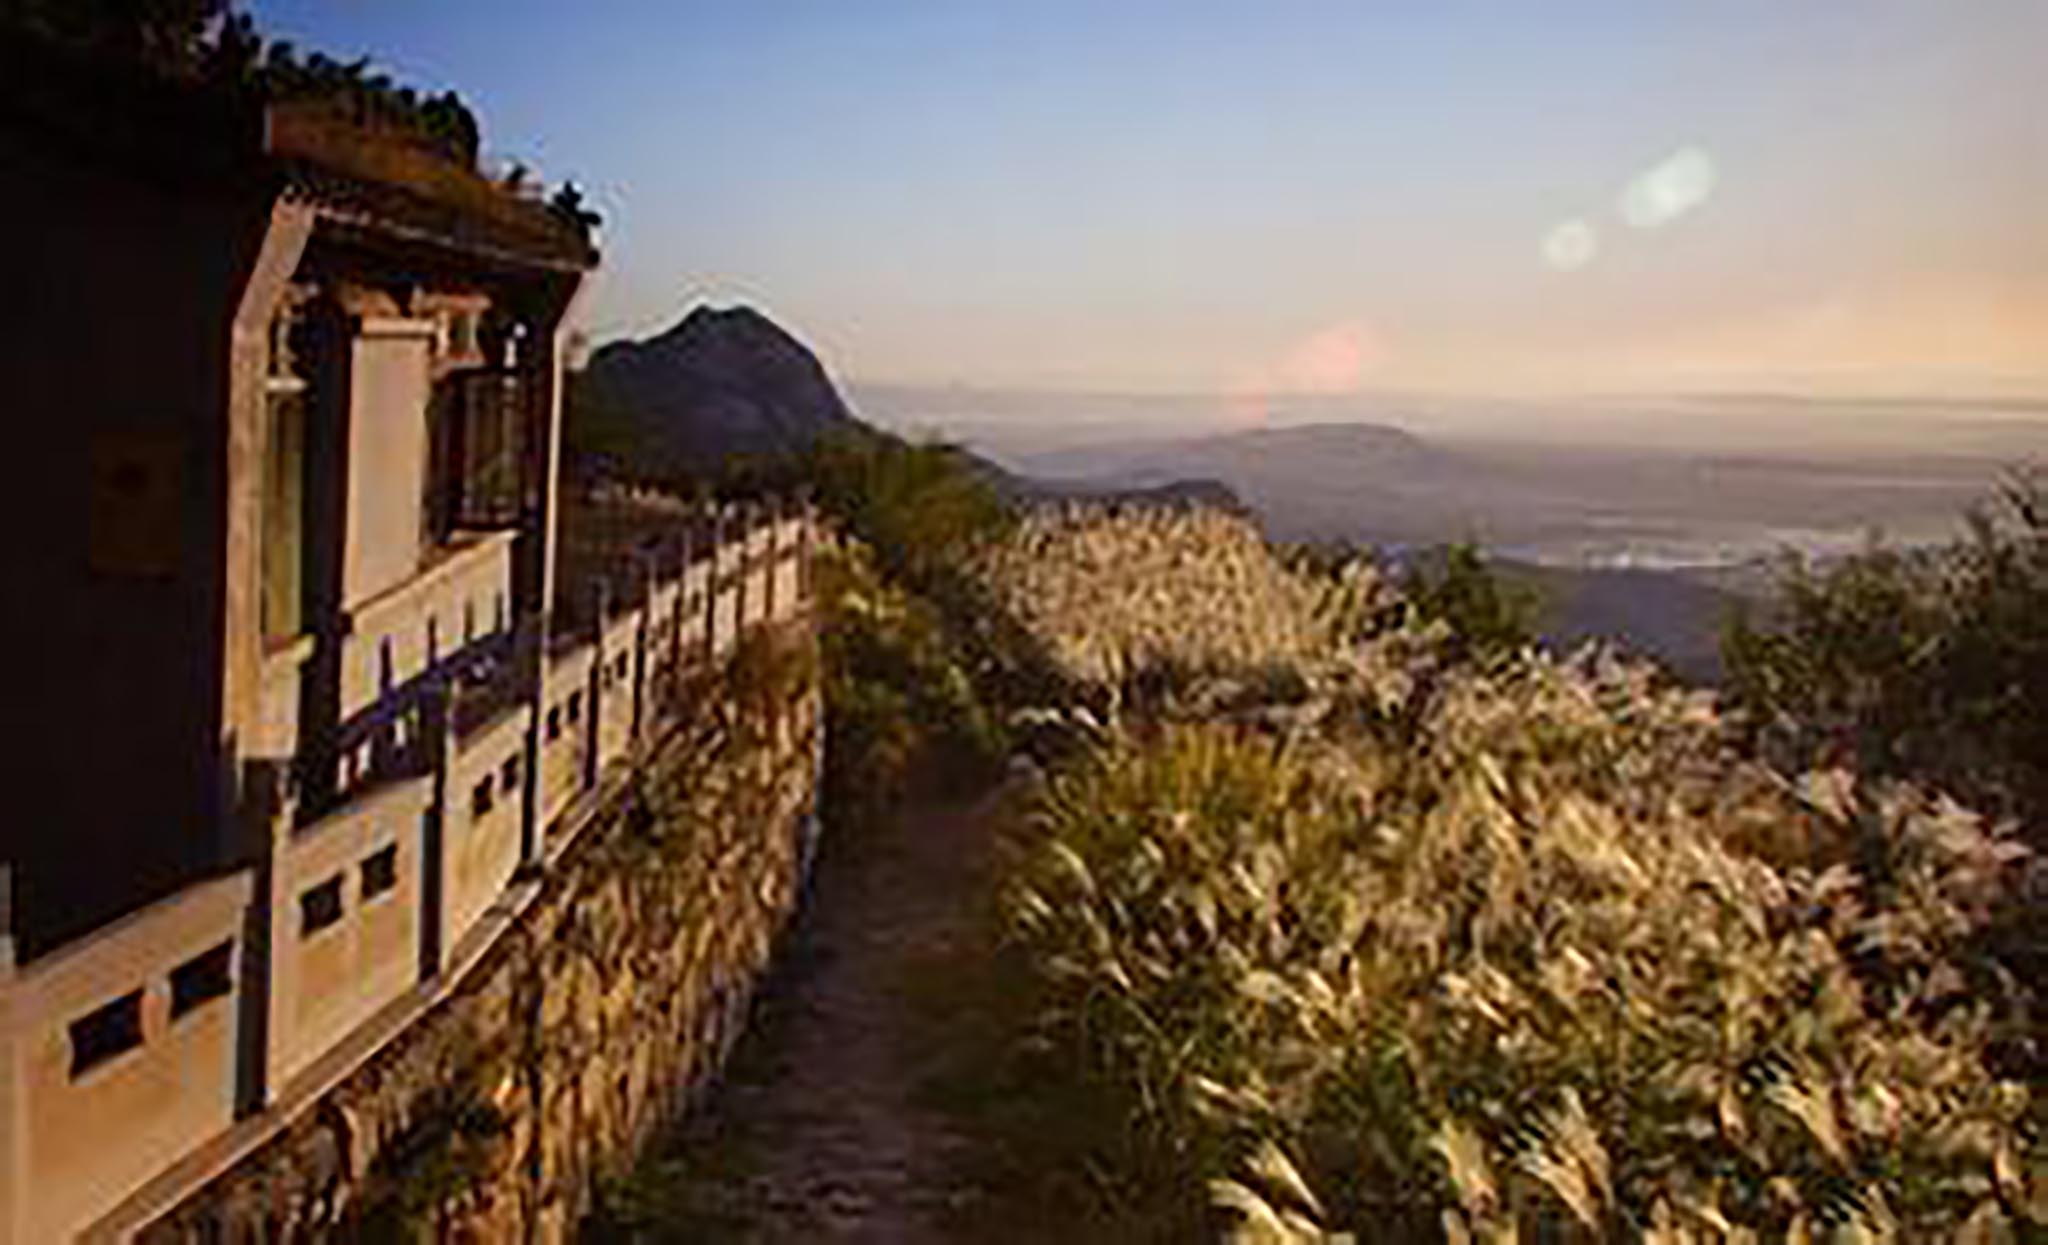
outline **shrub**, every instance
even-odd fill
[[[1509,584],[1493,573],[1476,545],[1462,541],[1417,564],[1405,575],[1402,586],[1405,596],[1424,619],[1441,620],[1448,627],[1452,657],[1492,663],[1535,643],[1542,599],[1533,588]]]
[[[969,658],[937,607],[882,577],[865,545],[849,542],[822,553],[816,566],[828,726],[826,804],[848,817],[870,816],[905,794],[920,771],[948,772],[961,777],[983,774],[1002,754],[1005,742],[998,717],[986,707],[968,668]]]
[[[1818,760],[1853,764],[1864,771],[1927,780],[1988,811],[2016,816],[2035,829],[2037,846],[2048,818],[2048,669],[2048,524],[2035,486],[2021,479],[2005,490],[1996,507],[1971,514],[1967,536],[1945,547],[1906,551],[1876,548],[1823,569],[1788,558],[1766,623],[1738,617],[1724,643],[1730,695],[1759,746],[1790,767]]]

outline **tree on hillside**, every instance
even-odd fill
[[[822,507],[873,548],[886,571],[928,588],[934,577],[956,566],[968,548],[1001,532],[1009,518],[1008,510],[988,482],[971,469],[957,447],[941,444],[908,444],[866,435],[841,435],[822,438],[804,466]]]
[[[1452,545],[1438,558],[1432,558],[1410,570],[1401,587],[1423,619],[1443,621],[1450,629],[1449,650],[1456,658],[1490,662],[1534,643],[1541,601],[1534,589],[1507,583],[1490,568],[1476,545],[1468,541]]]

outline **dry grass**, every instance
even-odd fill
[[[1238,522],[1218,515],[1074,513],[1036,519],[984,566],[1000,597],[1076,678],[1112,688],[1162,666],[1175,676],[1167,712],[1105,726],[1041,791],[1009,894],[1009,930],[1041,981],[1036,1031],[1086,1075],[1127,1086],[1130,1135],[1185,1161],[1170,1165],[1246,1239],[1311,1240],[1345,1229],[1364,1239],[2014,1239],[2048,1213],[2031,1089],[2002,1078],[1999,1050],[2026,998],[1974,941],[2002,893],[2030,863],[2005,830],[1926,793],[1830,770],[1788,781],[1733,751],[1710,698],[1657,687],[1646,672],[1595,654],[1564,663],[1531,653],[1486,670],[1453,662],[1368,569],[1325,580],[1287,571]]]

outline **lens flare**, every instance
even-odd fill
[[[1705,202],[1714,191],[1718,178],[1715,162],[1706,151],[1696,146],[1687,145],[1638,175],[1623,190],[1618,204],[1621,218],[1633,228],[1644,230],[1656,229],[1681,218]]]
[[[1557,225],[1548,232],[1542,241],[1541,250],[1544,263],[1555,271],[1572,272],[1584,267],[1594,259],[1598,252],[1598,234],[1590,223],[1580,218],[1573,218]]]
[[[1279,363],[1276,376],[1283,387],[1295,392],[1317,394],[1342,394],[1357,389],[1366,374],[1384,359],[1386,351],[1377,333],[1362,320],[1349,320],[1328,326],[1296,344]]]

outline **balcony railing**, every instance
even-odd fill
[[[464,532],[438,550],[418,574],[355,609],[344,645],[341,665],[340,716],[345,723],[392,690],[412,681],[439,661],[510,628],[512,621],[512,553],[517,533],[506,531]]]

